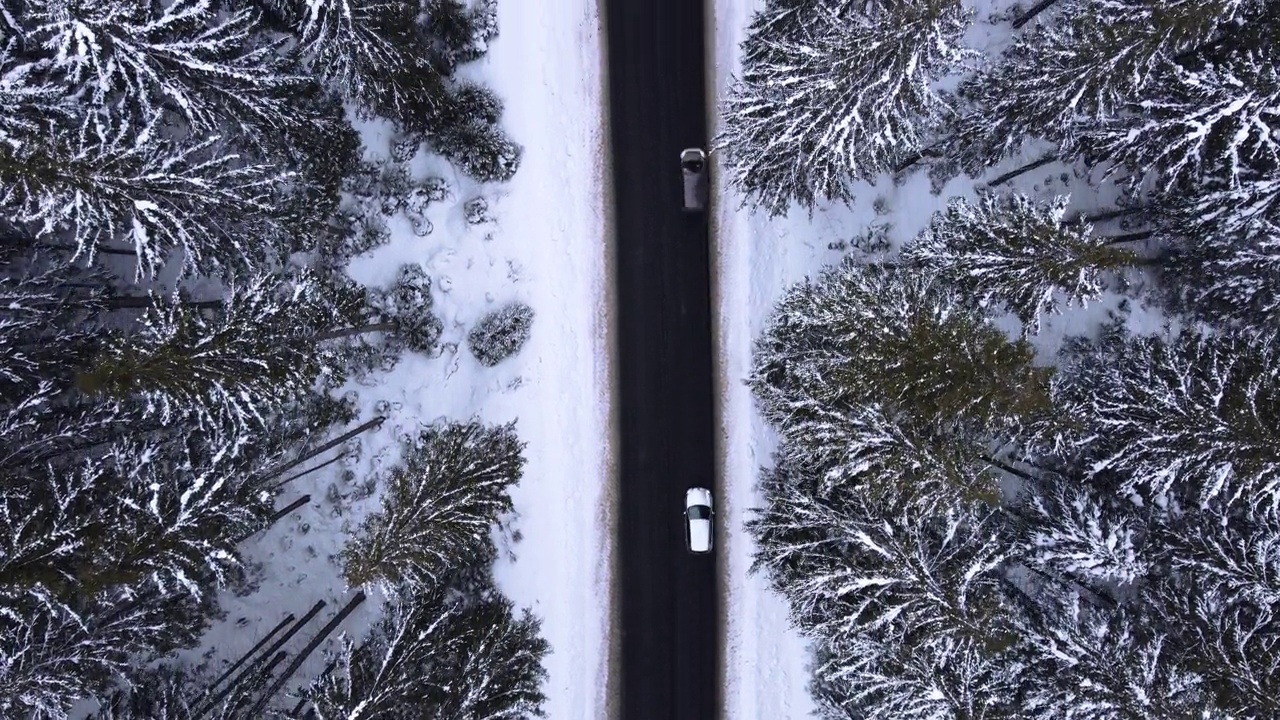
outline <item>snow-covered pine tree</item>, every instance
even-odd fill
[[[1021,683],[1025,681],[1017,666],[1010,665],[1005,648],[986,648],[965,639],[945,636],[914,644],[856,634],[836,642],[818,643],[810,690],[823,720],[897,720],[901,718],[963,718],[978,720],[1018,717],[1016,701]]]
[[[902,259],[939,273],[983,307],[998,303],[1011,311],[1023,324],[1024,332],[1038,332],[1042,316],[1055,311],[1061,295],[1067,304],[1084,303],[1099,296],[1104,291],[1102,272],[1131,266],[1139,260],[1134,252],[1107,245],[1106,239],[1098,237],[1087,224],[1066,224],[1064,218],[1069,198],[1060,195],[1048,202],[1039,202],[1019,193],[1000,195],[986,192],[975,204],[963,198],[951,199],[945,211],[935,214],[930,225],[902,249]]]
[[[912,498],[909,491],[870,503],[847,487],[822,488],[822,481],[781,461],[761,482],[767,504],[746,526],[759,546],[752,572],[764,572],[770,585],[787,599],[793,620],[820,648],[812,690],[826,718],[895,718],[928,711],[950,718],[947,707],[965,717],[964,707],[983,717],[1012,700],[1013,668],[1005,668],[1005,652],[1017,639],[1008,635],[999,585],[1005,547],[990,511],[970,503],[934,502]]]
[[[41,74],[37,66],[21,57],[21,46],[16,27],[6,31],[0,26],[0,144],[14,145],[22,138],[47,133],[57,122],[65,122],[76,115],[73,104],[67,96],[67,88]],[[0,4],[0,23],[6,23],[4,6]]]
[[[1147,594],[1165,643],[1178,666],[1188,668],[1203,678],[1203,685],[1220,710],[1219,717],[1260,719],[1280,716],[1280,655],[1275,650],[1280,640],[1280,617],[1276,616],[1274,606],[1258,605],[1204,584],[1193,574],[1171,578]]]
[[[1187,192],[1205,183],[1206,179],[1219,178],[1230,188],[1242,176],[1273,175],[1280,167],[1280,143],[1275,140],[1280,128],[1280,55],[1274,48],[1244,49],[1211,64],[1191,68],[1169,62],[1160,69],[1150,86],[1130,103],[1129,110],[1094,120],[1084,132],[1084,141],[1095,158],[1113,163],[1112,172],[1124,170],[1133,184],[1152,184],[1165,193]]]
[[[1002,510],[1009,520],[1011,555],[1041,576],[1065,585],[1075,584],[1091,592],[1112,593],[1117,586],[1133,586],[1143,581],[1159,560],[1150,547],[1148,520],[1140,508],[1088,481],[1078,469],[1066,463],[1061,472],[1050,469],[1038,469],[1015,502]]]
[[[110,694],[100,700],[100,706],[96,714],[84,720],[163,720],[198,720],[189,701],[198,686],[192,677],[179,667],[162,666],[157,668],[131,672],[125,686],[114,689]]]
[[[409,263],[401,266],[393,283],[387,291],[376,296],[373,300],[379,311],[396,323],[395,338],[409,349],[419,352],[430,352],[436,348],[443,330],[443,321],[432,312],[434,302],[431,292],[432,280],[420,263]]]
[[[432,115],[442,103],[446,90],[445,78],[431,62],[432,46],[419,26],[420,3],[403,0],[322,0],[316,3],[297,0],[254,0],[289,22],[299,41],[299,51],[315,73],[337,88],[364,113],[389,118],[404,124]]]
[[[1237,157],[1238,167],[1231,176],[1209,176],[1191,188],[1156,194],[1149,202],[1150,214],[1159,235],[1171,246],[1162,259],[1160,293],[1172,309],[1193,314],[1211,322],[1245,325],[1260,329],[1280,327],[1280,248],[1277,244],[1280,234],[1280,168],[1266,165],[1267,158]],[[1264,162],[1255,166],[1254,158]]]
[[[307,693],[319,720],[360,717],[399,717],[406,708],[413,708],[413,717],[459,720],[516,720],[542,716],[541,707],[545,699],[540,686],[546,675],[540,663],[551,648],[539,635],[539,621],[526,611],[518,616],[509,601],[500,597],[471,600],[460,598],[440,588],[412,585],[399,588],[386,607],[385,614],[360,645],[345,637],[339,651],[331,655],[336,662],[330,671],[314,681]]]
[[[880,501],[887,493],[917,499],[949,498],[996,501],[999,495],[996,479],[970,446],[920,434],[908,420],[889,414],[878,404],[829,405],[808,400],[793,407],[794,412],[783,424],[774,427],[783,440],[776,450],[778,465],[794,467],[821,483],[812,491],[819,497],[831,497],[835,493],[855,493],[872,502]]]
[[[864,265],[851,258],[784,293],[757,344],[749,382],[769,423],[784,428],[813,405],[841,408],[876,403],[897,419],[951,433],[997,433],[1048,408],[1047,370],[1033,366],[1033,349],[1025,342],[1012,342],[952,285],[934,274],[907,267]]]
[[[1202,510],[1178,508],[1157,515],[1158,522],[1153,524],[1148,545],[1158,562],[1178,577],[1195,583],[1198,593],[1223,598],[1232,603],[1246,603],[1261,607],[1280,607],[1280,517],[1270,512],[1255,513],[1244,509],[1214,503]]]
[[[482,317],[468,333],[468,347],[479,362],[486,367],[492,367],[509,357],[518,353],[530,337],[534,313],[531,307],[523,303],[515,302],[507,305]]]
[[[165,424],[180,423],[231,447],[276,420],[284,404],[307,393],[322,373],[341,373],[341,357],[316,343],[315,336],[329,328],[333,298],[305,272],[290,278],[267,272],[229,281],[222,298],[208,306],[185,297],[171,298],[152,295],[140,321],[128,330],[115,331],[103,339],[100,351],[75,378],[81,392],[116,400],[137,399]]]
[[[1280,390],[1273,370],[1277,362],[1274,340],[1238,330],[1213,334],[1187,330],[1176,337],[1141,336],[1127,337],[1111,332],[1097,342],[1077,345],[1053,380],[1051,393],[1059,423],[1042,433],[1064,456],[1079,453],[1097,458],[1093,472],[1108,470],[1124,477],[1119,491],[1156,507],[1173,503],[1194,508],[1214,500],[1273,508],[1280,507]]]
[[[434,62],[447,75],[452,76],[459,64],[470,62],[480,58],[487,52],[488,44],[498,35],[496,0],[478,0],[469,6],[458,0],[426,0],[427,30],[435,41]]]
[[[497,182],[509,180],[517,171],[523,156],[523,148],[506,135],[499,123],[502,110],[501,100],[491,90],[471,83],[462,83],[451,91],[439,111],[429,124],[409,127],[424,136],[434,149],[454,163],[460,171],[481,182]]]
[[[1054,5],[1055,17],[1020,35],[994,66],[964,81],[958,89],[959,107],[942,152],[958,171],[975,176],[1003,159],[1017,154],[1030,139],[1043,138],[1053,142],[1068,158],[1079,152],[1077,133],[1081,128],[1106,120],[1127,109],[1138,94],[1157,82],[1157,75],[1176,58],[1213,41],[1252,6],[1260,4],[1255,0],[1176,0],[1172,2],[1151,3],[1128,0],[1064,0]]]
[[[1090,604],[1073,591],[1051,585],[1040,588],[1033,602],[1023,603],[1021,611],[1008,614],[1019,635],[1019,642],[1010,663],[1017,668],[1021,685],[1019,717],[1047,720],[1098,718],[1202,718],[1206,720],[1226,720],[1229,716],[1215,709],[1212,694],[1201,676],[1184,664],[1159,625],[1130,607]]]
[[[1161,293],[1173,309],[1189,313],[1210,323],[1244,327],[1266,333],[1275,331],[1280,325],[1280,224],[1258,220],[1242,234],[1232,237],[1198,233],[1195,224],[1182,225],[1184,246],[1171,251],[1161,264]]]
[[[771,20],[758,16],[744,48],[744,69],[721,107],[725,127],[714,144],[726,154],[730,183],[770,215],[782,215],[793,201],[810,210],[819,200],[850,201],[852,183],[884,172],[926,145],[948,109],[931,84],[968,60],[972,53],[960,44],[974,12],[953,0],[921,0],[917,2],[868,2],[858,10],[813,3],[791,27],[793,32],[776,35],[765,31]],[[798,9],[774,2],[763,13],[793,16]]]
[[[133,246],[139,259],[138,273],[153,273],[176,250],[183,250],[185,270],[214,273],[257,266],[276,260],[288,249],[278,223],[272,220],[273,199],[292,173],[264,165],[237,165],[237,155],[215,136],[196,141],[176,142],[160,137],[152,130],[135,128],[126,117],[88,119],[78,130],[64,127],[49,136],[25,138],[18,146],[0,144],[0,208],[17,222],[32,228],[39,234],[72,233],[79,253],[92,258],[98,242],[118,238]]]
[[[156,446],[120,445],[99,461],[87,461],[66,468],[52,465],[11,470],[4,475],[0,514],[8,524],[0,538],[0,565],[4,570],[0,598],[28,597],[71,604],[78,598],[95,598],[121,592],[126,598],[142,595],[149,587],[168,597],[189,593],[198,600],[226,579],[240,564],[237,544],[263,525],[271,510],[268,496],[242,483],[243,478],[224,474],[229,466],[191,469],[179,464],[183,458]]]
[[[1002,603],[997,586],[998,570],[1006,559],[1006,548],[998,537],[996,517],[980,505],[903,501],[895,496],[873,505],[850,493],[824,500],[801,487],[778,486],[797,473],[785,472],[767,478],[765,510],[745,526],[759,544],[752,570],[765,572],[790,605],[794,622],[804,631],[818,637],[836,639],[848,634],[867,634],[903,642],[925,642],[944,636],[961,637],[982,644],[1002,642],[1003,633],[999,619]],[[798,528],[811,542],[806,546],[783,540]]]
[[[491,541],[489,531],[499,515],[511,509],[508,487],[517,482],[524,468],[523,445],[517,438],[513,424],[488,427],[474,422],[450,423],[427,428],[405,445],[403,464],[393,468],[385,479],[381,511],[366,518],[341,553],[345,576],[352,586],[378,581],[427,587],[441,582],[450,568],[463,565],[484,554]]]
[[[96,322],[98,315],[106,309],[113,277],[99,267],[69,266],[56,259],[56,254],[4,244],[0,249],[0,265],[6,269],[0,273],[0,356],[5,357],[0,372],[0,403],[19,403],[44,382],[53,382],[64,388],[77,369],[85,366],[93,354],[101,331]]]
[[[98,3],[68,3],[57,0],[28,0],[17,15],[23,27],[24,48],[39,69],[92,109],[127,106],[149,130],[154,120],[170,113],[180,116],[197,138],[216,131],[269,142],[269,136],[291,124],[289,94],[305,81],[264,38],[255,17],[246,8],[225,13],[215,0],[180,0],[162,5],[138,0],[115,0]]]
[[[132,665],[195,643],[212,608],[191,606],[188,598],[158,598],[151,594],[143,598],[112,597],[98,602],[81,600],[70,606],[24,599],[3,603],[0,619],[0,716],[16,718],[33,717],[66,720],[75,702],[102,694],[131,671]]]

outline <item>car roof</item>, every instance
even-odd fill
[[[693,520],[688,523],[689,527],[689,545],[691,551],[698,552],[708,552],[711,548],[711,520]]]

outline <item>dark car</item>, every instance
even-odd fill
[[[708,189],[707,157],[705,151],[699,148],[689,148],[682,151],[680,157],[680,162],[683,184],[683,209],[688,212],[700,212],[706,210]]]

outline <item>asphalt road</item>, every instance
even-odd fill
[[[684,491],[691,486],[715,487],[707,217],[683,213],[678,153],[684,148],[708,145],[704,67],[704,10],[702,0],[604,0],[606,12],[617,278],[618,365],[621,407],[619,527],[622,720],[712,720],[719,716],[717,555],[695,556],[686,553],[682,516]]]

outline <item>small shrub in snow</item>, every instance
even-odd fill
[[[442,321],[432,312],[431,279],[420,265],[412,263],[401,266],[394,284],[378,298],[378,309],[397,325],[396,338],[409,349],[421,352],[433,350],[438,342],[443,329]]]
[[[421,143],[421,138],[415,135],[406,136],[398,138],[391,143],[391,159],[397,163],[407,163],[415,156]]]
[[[492,367],[518,352],[529,339],[534,312],[530,307],[522,303],[513,303],[503,308],[484,316],[468,334],[468,343],[472,353],[483,366]]]
[[[489,207],[487,201],[483,198],[475,198],[464,203],[464,212],[467,223],[471,225],[477,225],[492,221],[492,217],[489,213]]]
[[[514,176],[524,151],[502,131],[498,124],[502,109],[502,102],[493,91],[474,85],[462,85],[451,97],[438,118],[438,122],[429,139],[434,149],[454,163],[461,172],[481,182],[504,181]]]

